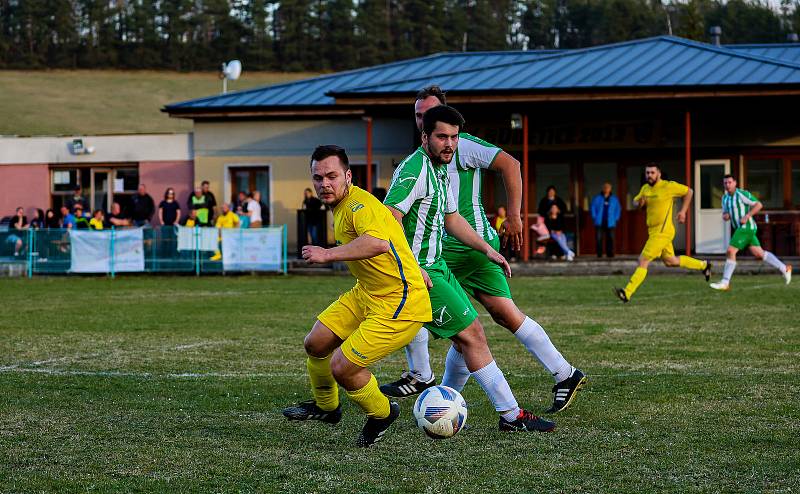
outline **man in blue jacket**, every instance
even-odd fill
[[[606,256],[610,258],[614,256],[613,248],[614,230],[616,224],[620,217],[621,211],[620,203],[616,196],[612,194],[612,185],[607,182],[602,185],[602,192],[594,197],[591,204],[591,214],[596,230],[597,258],[602,257],[602,251],[603,241],[605,238],[605,248]]]

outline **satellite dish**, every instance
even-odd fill
[[[223,94],[227,92],[227,80],[236,80],[240,77],[242,70],[242,63],[238,60],[233,60],[225,64],[224,62],[222,65],[223,89]]]

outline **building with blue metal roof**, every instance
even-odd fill
[[[639,189],[643,162],[658,161],[668,176],[696,188],[696,199],[688,229],[680,227],[675,248],[686,251],[723,252],[728,232],[719,212],[722,174],[731,173],[761,198],[767,212],[760,217],[762,242],[781,255],[800,255],[800,166],[800,127],[794,114],[800,103],[800,44],[716,46],[669,35],[583,49],[476,53],[444,53],[277,85],[175,103],[164,108],[171,116],[195,120],[195,180],[209,179],[226,200],[248,184],[254,168],[269,176],[273,221],[293,224],[303,189],[308,186],[308,154],[319,143],[343,144],[353,158],[355,180],[368,188],[387,187],[395,165],[420,141],[413,123],[413,95],[425,85],[438,84],[448,91],[448,101],[466,116],[468,131],[501,146],[520,161],[529,192],[523,200],[531,216],[546,187],[554,184],[568,206],[567,224],[579,254],[595,252],[593,228],[587,206],[604,181],[610,182],[623,205],[623,215],[616,233],[618,253],[638,253],[644,240],[642,213],[630,201]],[[488,211],[505,202],[503,184],[489,173],[482,197]],[[302,231],[290,240],[303,244]]]

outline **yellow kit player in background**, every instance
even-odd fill
[[[366,367],[407,345],[425,323],[432,319],[430,298],[418,264],[406,240],[403,230],[387,207],[369,193],[353,185],[348,156],[340,146],[318,146],[311,158],[312,181],[320,201],[333,208],[336,246],[330,249],[306,245],[301,252],[308,263],[326,263],[343,260],[357,280],[356,285],[323,311],[304,341],[309,375],[314,399],[284,409],[283,413],[290,420],[318,420],[335,424],[342,418],[337,383],[345,389],[348,396],[364,410],[368,418],[356,442],[358,446],[367,447],[379,441],[400,412],[399,406],[381,393],[376,379]]]
[[[646,207],[646,220],[648,231],[648,239],[639,258],[639,264],[626,287],[613,289],[622,302],[628,302],[646,277],[649,263],[659,257],[667,267],[679,267],[701,271],[707,282],[710,278],[711,262],[686,256],[675,256],[673,245],[675,230],[673,222],[673,206],[675,198],[683,197],[682,206],[677,215],[679,223],[685,223],[687,212],[694,193],[691,188],[673,181],[662,180],[660,166],[655,163],[648,163],[645,167],[646,182],[634,199],[641,207]]]

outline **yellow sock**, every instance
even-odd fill
[[[331,354],[324,358],[319,358],[308,356],[307,361],[307,368],[311,384],[312,390],[317,406],[325,411],[331,411],[336,409],[339,405],[338,390],[338,386],[331,372],[330,365]]]
[[[625,288],[625,294],[629,300],[644,280],[647,274],[647,269],[639,267],[637,267],[635,271],[631,277],[629,282]]]
[[[681,255],[679,258],[680,263],[680,267],[689,269],[694,270],[703,270],[706,268],[707,262],[703,261],[687,256]]]
[[[348,396],[361,407],[368,416],[381,419],[389,416],[390,412],[390,406],[388,398],[380,391],[375,375],[371,375],[369,382],[363,388],[353,391],[347,391]]]

